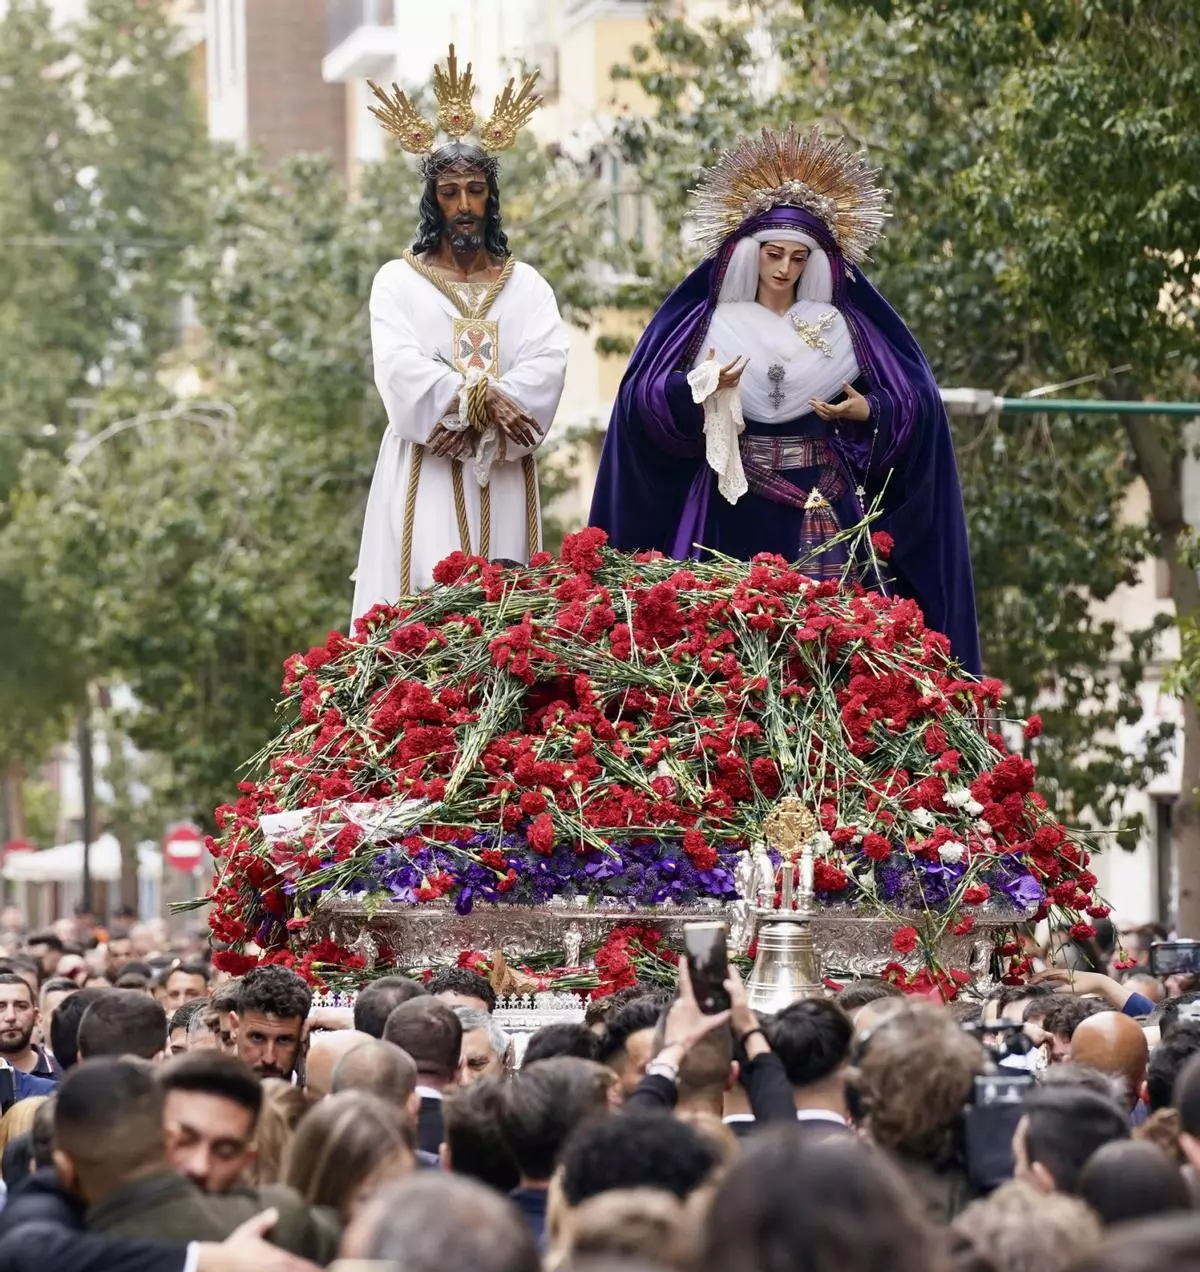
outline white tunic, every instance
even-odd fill
[[[353,615],[355,619],[377,603],[394,601],[402,593],[401,554],[414,453],[425,444],[466,380],[453,366],[455,319],[462,316],[449,299],[402,259],[384,264],[374,280],[370,303],[374,379],[389,417],[369,493],[356,576]],[[563,388],[569,342],[551,288],[532,267],[519,263],[484,317],[498,324],[499,388],[536,420],[543,433],[533,448],[507,441],[506,458],[492,467],[490,478],[491,520],[489,557],[529,560],[525,477],[522,462],[548,434]],[[430,586],[434,565],[462,547],[452,485],[452,461],[424,450],[415,498],[409,591]],[[461,465],[471,551],[479,551],[481,491],[468,456]]]

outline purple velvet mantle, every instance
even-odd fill
[[[606,437],[589,522],[605,530],[613,547],[627,552],[655,549],[681,559],[699,554],[716,485],[693,422],[678,420],[668,403],[667,378],[691,367],[701,350],[732,250],[739,237],[776,225],[800,229],[821,243],[829,255],[833,274],[833,302],[848,322],[861,369],[872,393],[887,403],[889,417],[873,449],[868,428],[857,439],[840,434],[835,443],[845,463],[867,491],[866,503],[883,490],[883,514],[876,526],[894,537],[891,590],[918,601],[929,626],[948,635],[954,655],[968,672],[979,675],[981,662],[971,567],[963,506],[949,424],[931,368],[907,327],[857,267],[847,267],[824,224],[800,208],[780,207],[749,220],[670,294],[640,337],[621,384]]]

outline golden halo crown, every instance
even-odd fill
[[[412,154],[430,154],[437,144],[439,128],[450,141],[458,141],[475,128],[474,87],[471,63],[460,76],[454,44],[450,44],[446,70],[439,65],[435,67],[433,89],[438,108],[436,125],[421,115],[404,92],[393,82],[391,95],[371,80],[367,81],[379,104],[369,108],[388,132],[396,138],[403,149]],[[525,78],[518,90],[515,79],[510,79],[495,101],[492,114],[479,131],[478,140],[484,150],[493,154],[509,149],[543,99],[532,91],[538,75],[536,71]]]
[[[764,128],[759,139],[742,138],[705,172],[693,193],[695,225],[707,256],[716,253],[727,238],[751,217],[782,205],[802,208],[818,218],[830,232],[845,260],[859,264],[882,234],[883,224],[890,214],[886,205],[889,192],[878,184],[879,170],[868,163],[864,153],[853,153],[840,138],[827,138],[818,126],[803,137],[793,123],[783,135]]]

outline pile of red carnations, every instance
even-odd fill
[[[980,914],[1059,915],[1082,937],[1092,933],[1083,915],[1100,916],[1085,848],[1054,821],[1034,787],[1034,765],[1003,742],[999,682],[966,679],[950,660],[946,638],[927,629],[914,602],[813,581],[778,557],[685,564],[654,554],[629,556],[607,549],[603,532],[587,530],[568,538],[558,559],[540,553],[528,568],[510,569],[456,553],[439,566],[430,591],[372,611],[354,629],[287,661],[283,687],[287,722],[235,804],[219,808],[210,924],[223,966],[240,968],[247,953],[293,964],[316,980],[362,965],[360,957],[307,930],[323,898],[359,899],[366,906],[492,907],[567,899],[593,906],[644,907],[651,925],[656,905],[735,901],[735,865],[781,794],[798,794],[819,817],[815,887],[821,904],[894,920],[899,980],[917,988],[954,983],[936,955],[945,934],[967,932]],[[1000,946],[1009,979],[1026,970],[1015,942]],[[1034,739],[1037,719],[1011,731]],[[598,984],[629,979],[600,970]]]

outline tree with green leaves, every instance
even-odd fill
[[[1057,307],[1076,304],[1062,276],[1053,307],[1045,305],[1037,270],[1024,273],[1027,287],[1010,286],[1012,261],[1025,258],[1024,229],[985,217],[982,205],[1007,206],[993,195],[1004,174],[1016,181],[1034,159],[1004,134],[1014,122],[996,108],[1002,71],[971,45],[971,13],[986,8],[990,25],[1022,48],[1022,17],[1011,5],[764,3],[748,6],[745,16],[696,27],[660,12],[651,39],[623,73],[636,79],[653,104],[649,116],[622,121],[616,141],[656,205],[665,249],[649,270],[638,303],[655,303],[693,262],[682,233],[697,172],[738,137],[764,126],[818,122],[866,146],[893,191],[894,216],[870,274],[915,331],[943,384],[972,384],[1012,395],[1080,372],[1080,346],[1063,340]],[[1152,527],[1126,522],[1122,512],[1135,472],[1129,440],[1110,420],[1018,417],[953,423],[972,544],[986,669],[1004,680],[1016,714],[1043,713],[1046,735],[1036,744],[1043,783],[1063,818],[1119,829],[1116,840],[1132,847],[1141,824],[1123,814],[1124,798],[1166,765],[1171,728],[1147,729],[1144,749],[1129,754],[1119,734],[1143,716],[1138,688],[1156,651],[1159,623],[1128,634],[1097,615],[1097,607],[1132,577],[1156,540]],[[1081,204],[1103,205],[1089,179],[1070,186],[1082,206],[1056,221],[1062,249],[1095,218]],[[1078,102],[1072,143],[1085,148],[1092,140],[1088,101]],[[1122,307],[1147,319],[1155,304],[1143,294]],[[941,31],[949,10],[959,19],[957,44]],[[1104,163],[1105,179],[1119,183],[1122,163]],[[1123,88],[1132,103],[1139,89],[1133,81]],[[1088,306],[1076,306],[1074,325],[1079,327]],[[1036,151],[1038,131],[1030,128],[1027,147]]]
[[[186,244],[195,234],[197,203],[186,196],[186,179],[203,147],[185,59],[178,46],[177,29],[164,3],[127,4],[127,0],[91,0],[81,22],[58,29],[46,0],[10,0],[0,17],[0,311],[0,535],[14,516],[12,493],[22,466],[31,457],[59,460],[118,365],[125,376],[151,377],[160,356],[175,340],[176,295],[172,290]],[[19,820],[20,777],[63,735],[92,671],[82,656],[81,634],[91,617],[87,602],[52,619],[31,590],[31,576],[6,550],[0,550],[0,759],[12,814]]]
[[[363,506],[386,417],[371,384],[367,304],[374,272],[413,242],[421,183],[413,162],[398,154],[368,169],[354,200],[327,158],[298,156],[273,169],[254,156],[221,151],[193,180],[205,195],[205,228],[187,254],[185,278],[199,322],[182,347],[161,359],[158,379],[114,372],[96,403],[87,435],[68,454],[28,465],[7,543],[45,620],[59,624],[80,613],[88,664],[130,687],[138,705],[123,721],[137,746],[167,761],[163,794],[173,812],[205,820],[226,799],[241,767],[271,735],[284,657],[347,624]],[[503,211],[515,252],[549,277],[565,315],[583,321],[605,294],[585,265],[602,257],[603,205],[586,174],[525,141],[503,163]]]

